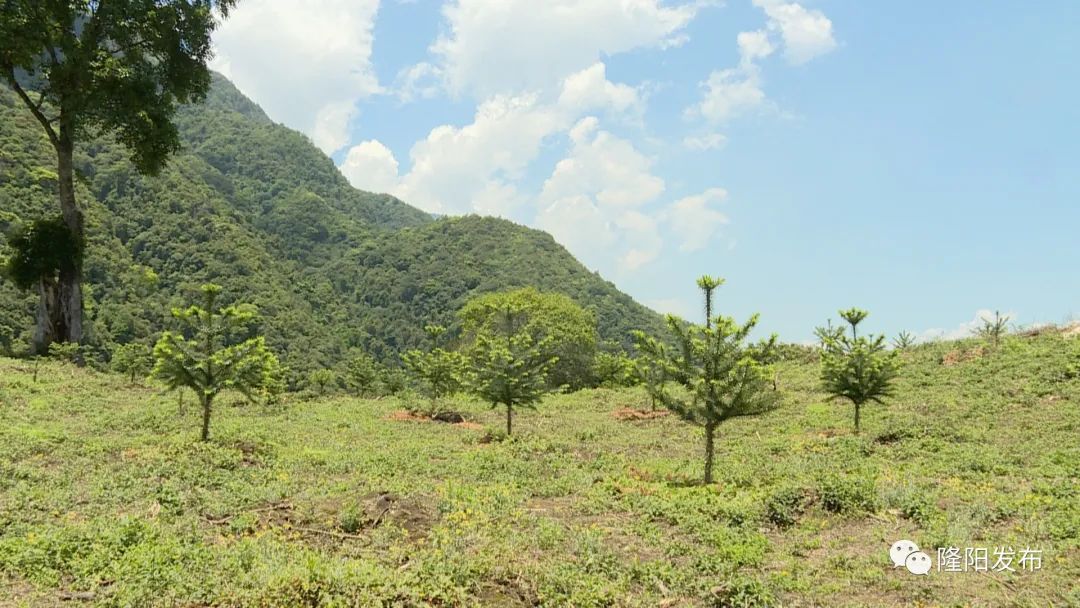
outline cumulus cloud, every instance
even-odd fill
[[[437,67],[427,62],[422,62],[405,68],[398,74],[395,85],[395,92],[400,100],[404,102],[409,102],[419,99],[429,99],[435,97],[439,94],[441,73]]]
[[[246,0],[236,7],[214,36],[215,57],[210,66],[225,74],[246,94],[259,102],[273,119],[304,132],[325,152],[330,153],[348,144],[349,123],[355,116],[355,102],[382,91],[371,63],[374,21],[379,5],[378,0],[300,0],[289,2],[270,0]]]
[[[390,193],[395,191],[398,186],[398,163],[391,150],[377,140],[369,140],[352,147],[349,151],[340,167],[342,173],[353,185],[362,184],[364,189],[375,192]]]
[[[720,227],[729,223],[728,217],[713,207],[715,203],[721,202],[727,198],[727,192],[720,188],[711,188],[699,194],[680,199],[671,205],[665,214],[667,220],[673,231],[680,239],[680,250],[686,252],[698,251],[705,248],[718,231]]]
[[[559,102],[559,106],[585,111],[607,108],[615,112],[639,117],[643,110],[641,97],[639,89],[623,84],[613,83],[606,78],[606,66],[600,61],[591,66],[566,78],[563,83]]]
[[[744,64],[752,63],[760,59],[767,57],[773,53],[775,49],[766,32],[762,30],[742,32],[737,35],[737,44],[739,49],[741,61]]]
[[[545,181],[539,199],[540,208],[536,217],[537,226],[550,232],[557,240],[592,268],[607,267],[606,261],[615,258],[618,270],[634,270],[658,257],[663,245],[657,219],[637,209],[656,200],[665,190],[664,181],[651,173],[652,160],[642,154],[628,141],[600,129],[596,117],[585,117],[570,130],[571,147],[566,157],[557,163],[550,177]]]
[[[482,99],[492,95],[537,90],[554,86],[569,74],[580,71],[607,56],[643,47],[661,47],[680,43],[685,40],[683,29],[694,17],[699,4],[669,6],[659,0],[452,0],[442,8],[448,30],[430,47],[448,88],[453,94],[469,94]]]
[[[397,179],[391,192],[426,211],[447,214],[475,212],[511,217],[526,201],[515,185],[538,155],[544,142],[558,134],[567,132],[584,112],[599,111],[614,116],[632,116],[639,112],[640,97],[636,89],[606,80],[604,64],[597,63],[569,76],[563,82],[557,95],[545,97],[538,92],[495,96],[479,104],[472,123],[464,126],[443,125],[432,129],[426,138],[414,144],[410,151],[411,170]],[[389,165],[384,152],[368,145],[348,152],[358,162],[371,155],[385,166]],[[355,187],[371,190],[376,185],[362,174],[350,170],[346,174]]]
[[[687,110],[687,116],[704,118],[709,124],[720,125],[760,107],[766,100],[766,96],[762,88],[759,68],[753,65],[748,65],[743,67],[714,71],[702,85],[703,93],[702,101]]]
[[[917,336],[918,342],[926,342],[938,340],[956,340],[972,336],[987,321],[993,321],[995,313],[988,309],[978,309],[971,320],[961,323],[957,326],[949,329],[937,328],[930,329],[920,332]],[[1013,319],[1018,318],[1014,312],[1010,312],[1002,314]]]
[[[664,180],[650,173],[652,161],[638,152],[629,141],[619,138],[606,131],[597,131],[598,121],[595,117],[587,117],[579,122],[570,132],[572,147],[567,157],[557,163],[551,177],[545,182],[540,201],[554,200],[580,193],[591,193],[599,204],[615,207],[636,207],[653,200],[665,190]]]
[[[784,46],[785,56],[790,63],[798,65],[831,51],[836,47],[832,29],[832,22],[820,10],[809,10],[796,3],[790,3],[779,0],[754,0],[754,4],[764,10],[768,18],[768,29],[780,33]]]

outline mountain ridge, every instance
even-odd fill
[[[629,330],[662,331],[662,318],[583,266],[548,234],[501,219],[472,216],[436,218],[392,196],[361,191],[351,186],[333,163],[302,134],[275,122],[225,78],[216,74],[205,102],[181,108],[175,119],[184,145],[157,178],[137,175],[122,148],[108,138],[92,138],[77,149],[78,196],[87,211],[88,243],[86,264],[88,341],[103,359],[115,344],[151,339],[169,324],[168,309],[188,303],[203,281],[223,284],[225,301],[252,302],[263,312],[262,329],[289,366],[298,372],[340,363],[352,349],[362,349],[391,364],[401,351],[424,343],[423,324],[435,322],[454,327],[453,313],[473,294],[524,286],[564,293],[596,313],[600,337],[611,348],[630,346]],[[40,129],[8,88],[0,88],[0,231],[5,233],[20,223],[55,214],[55,160]],[[15,349],[31,323],[35,298],[0,280],[0,348]]]

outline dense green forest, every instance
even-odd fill
[[[524,286],[565,293],[597,316],[600,339],[610,348],[629,347],[631,329],[662,332],[662,319],[580,264],[548,234],[498,219],[473,217],[435,219],[391,196],[356,190],[305,136],[273,122],[224,78],[216,75],[206,102],[181,109],[177,119],[184,147],[157,178],[138,175],[121,146],[103,137],[76,149],[78,198],[87,211],[87,356],[92,361],[106,362],[117,345],[135,342],[151,343],[170,323],[169,309],[189,302],[201,284],[211,281],[224,286],[223,300],[251,302],[259,308],[267,341],[297,378],[311,369],[336,365],[353,349],[363,349],[385,363],[397,364],[399,353],[423,343],[425,323],[440,323],[457,332],[454,314],[474,294]],[[55,156],[40,128],[11,91],[0,86],[0,244],[20,224],[56,213]],[[15,354],[26,347],[37,298],[0,279],[0,350]]]

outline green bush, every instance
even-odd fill
[[[767,586],[759,580],[742,574],[738,574],[731,577],[724,583],[712,589],[710,605],[715,608],[763,608],[777,605],[775,598]]]
[[[872,478],[860,476],[849,476],[829,475],[821,481],[819,487],[819,493],[823,507],[830,512],[842,514],[864,512],[873,512],[877,506],[877,497],[875,483]]]
[[[782,528],[793,525],[804,511],[807,502],[806,491],[802,488],[791,486],[784,486],[774,491],[766,500],[766,517],[768,521]]]

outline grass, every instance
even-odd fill
[[[596,390],[548,397],[538,409],[517,414],[513,439],[499,438],[503,412],[465,401],[458,403],[471,425],[410,420],[397,400],[326,399],[261,408],[223,400],[214,415],[211,443],[199,443],[196,407],[180,412],[175,398],[113,376],[47,362],[34,383],[29,362],[0,358],[0,606],[94,605],[99,606],[844,606],[1080,606],[1080,381],[1069,370],[1080,343],[1046,331],[1037,337],[1008,337],[998,350],[981,352],[973,341],[924,345],[906,352],[897,399],[865,409],[862,435],[853,435],[851,405],[827,403],[817,389],[817,365],[787,361],[779,369],[783,407],[763,417],[725,422],[717,441],[717,485],[700,486],[702,432],[669,416],[623,421],[612,414],[624,408],[647,408],[645,394],[636,390]],[[897,539],[912,539],[935,557],[933,546],[1041,548],[1042,569],[1010,573],[932,573],[922,578],[892,567],[887,548]]]

